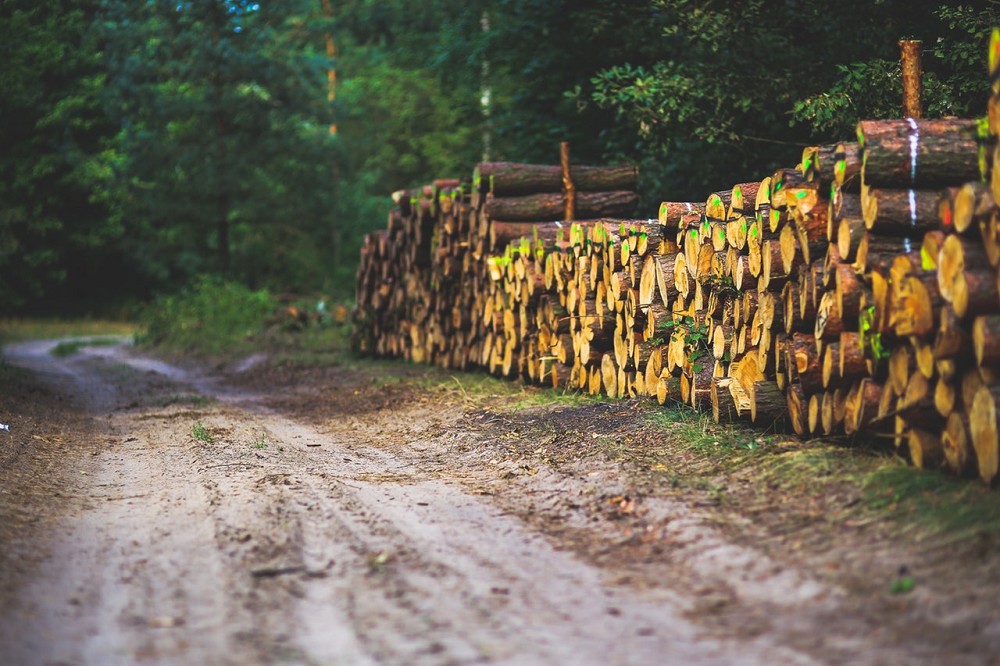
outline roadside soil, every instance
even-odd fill
[[[644,427],[650,407],[636,402],[552,403],[513,407],[510,395],[469,395],[460,378],[401,363],[354,363],[322,369],[280,369],[259,356],[210,373],[145,357],[124,343],[84,348],[66,359],[49,354],[56,341],[11,344],[0,372],[0,421],[11,426],[0,440],[0,664],[1000,664],[1000,551],[994,537],[936,540],[851,509],[863,501],[856,487],[777,483],[762,495],[759,479],[733,474],[691,475],[699,459],[666,444],[662,428]],[[638,464],[634,451],[661,450],[656,465]]]

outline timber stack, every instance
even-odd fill
[[[1000,33],[995,33],[990,48],[991,97],[987,122],[961,119],[861,121],[856,141],[804,148],[799,164],[710,194],[704,201],[664,201],[656,219],[635,219],[637,173],[633,167],[542,166],[492,162],[478,165],[469,180],[441,180],[416,190],[396,192],[387,229],[366,237],[358,273],[355,346],[359,351],[458,368],[480,367],[498,376],[618,397],[647,396],[711,411],[716,420],[746,420],[762,428],[890,441],[918,467],[943,467],[993,483],[1000,474],[1000,272],[1000,148]]]

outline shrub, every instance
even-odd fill
[[[177,294],[159,298],[144,311],[142,318],[143,330],[136,338],[140,344],[202,355],[216,355],[243,351],[248,345],[248,338],[262,330],[266,319],[275,310],[276,302],[265,290],[254,291],[240,284],[203,276],[195,281],[193,285]]]

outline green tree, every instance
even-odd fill
[[[104,81],[98,48],[87,29],[98,2],[75,0],[58,3],[39,3],[26,0],[0,1],[0,56],[5,64],[0,70],[0,229],[0,311],[19,309],[37,310],[57,303],[61,307],[94,301],[85,285],[100,288],[104,269],[116,261],[111,248],[122,229],[108,219],[92,188],[97,166],[93,158],[102,151],[102,140],[112,130],[101,111],[100,91]]]
[[[253,285],[305,289],[322,287],[324,263],[329,265],[336,254],[332,199],[331,167],[335,154],[334,140],[328,134],[329,110],[324,93],[326,56],[321,53],[323,20],[316,2],[255,3],[244,0],[135,1],[109,0],[102,16],[110,81],[108,106],[119,127],[115,144],[122,159],[110,165],[115,217],[130,229],[129,253],[157,285],[182,284],[198,273],[213,273],[242,279]]]
[[[957,41],[967,15],[995,11],[983,2],[978,9],[932,1],[840,2],[832,12],[828,3],[817,2],[748,0],[740,3],[648,0],[648,14],[659,26],[655,59],[629,57],[596,73],[588,85],[576,90],[576,100],[612,111],[617,121],[631,128],[637,144],[623,147],[656,172],[657,193],[662,197],[697,198],[740,181],[760,178],[776,167],[796,164],[800,147],[812,142],[850,139],[857,120],[864,115],[898,116],[898,38],[921,38],[929,49],[927,89],[930,112],[960,111],[981,113],[985,106],[984,49],[977,38],[966,33]],[[965,65],[978,60],[979,95]],[[970,60],[968,48],[980,54]]]

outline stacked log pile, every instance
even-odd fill
[[[703,202],[662,202],[657,219],[628,219],[637,202],[635,168],[480,164],[469,181],[448,180],[396,194],[387,229],[366,237],[358,275],[355,346],[359,351],[460,368],[481,367],[498,376],[617,397],[648,396],[712,411],[715,420],[743,419],[767,429],[787,428],[800,435],[842,435],[890,440],[919,467],[943,467],[993,483],[1000,471],[997,413],[1000,408],[1000,192],[1000,152],[993,148],[1000,133],[1000,37],[994,34],[989,61],[994,90],[987,123],[961,119],[862,121],[855,142],[805,148],[799,165],[712,194]]]
[[[369,235],[363,244],[358,272],[354,345],[359,351],[460,368],[480,365],[499,375],[533,377],[538,369],[538,313],[542,311],[559,321],[552,331],[567,327],[565,304],[541,303],[547,257],[571,255],[570,231],[594,225],[595,221],[562,224],[564,201],[561,167],[504,163],[481,163],[470,181],[440,180],[417,190],[395,192],[387,230]],[[574,167],[576,212],[593,217],[626,215],[636,207],[637,169],[627,167]],[[573,241],[582,247],[581,236]]]

